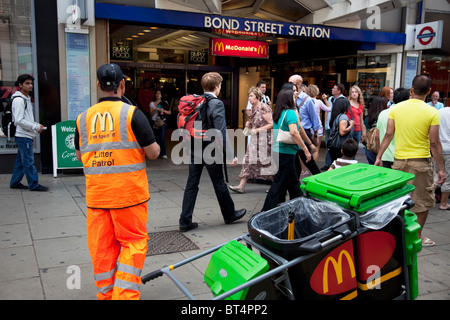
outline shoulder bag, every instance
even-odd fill
[[[374,123],[371,129],[367,131],[367,142],[366,146],[368,150],[372,152],[377,154],[379,150],[380,145],[379,136],[379,131],[376,126],[376,123]]]
[[[289,110],[287,110],[284,115],[278,131],[277,139],[276,140],[277,142],[281,142],[287,144],[297,144],[290,133],[290,131],[287,131],[281,130],[282,125],[284,121],[284,119],[286,115]]]
[[[339,119],[340,115],[334,120],[336,123],[334,126],[334,131],[333,129],[331,133],[330,131],[330,136],[327,142],[327,148],[330,149],[338,149],[340,150],[342,146],[342,143],[347,139],[353,136],[352,131],[351,131],[344,136],[341,136],[339,132],[339,123],[340,123]]]

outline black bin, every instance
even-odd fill
[[[356,297],[357,293],[356,271],[352,238],[356,235],[356,217],[354,213],[328,201],[321,201],[313,198],[301,197],[285,203],[271,210],[257,214],[249,220],[248,227],[251,239],[275,254],[280,256],[287,260],[303,257],[305,258],[293,267],[289,268],[288,273],[295,299],[331,300],[342,299],[352,299]],[[293,240],[288,240],[289,213],[294,213],[295,223],[295,236]],[[272,267],[276,266],[276,259],[272,259]]]

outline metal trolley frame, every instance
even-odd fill
[[[259,252],[264,254],[274,261],[278,266],[236,287],[213,298],[213,300],[222,300],[230,296],[267,279],[282,274],[276,278],[272,278],[273,285],[279,289],[289,300],[296,300],[288,273],[288,269],[293,267],[298,264],[305,261],[317,253],[312,253],[300,256],[291,260],[287,260],[274,252],[252,240],[249,233],[231,240],[244,241],[249,249],[256,248]],[[172,272],[176,269],[215,252],[227,243],[224,243],[171,265],[144,275],[141,279],[143,284],[164,275],[168,276],[172,281],[185,295],[189,300],[196,300],[195,297]],[[402,265],[403,269],[404,282],[403,293],[393,300],[410,300],[409,274],[405,256],[405,251],[404,234],[402,234],[403,257],[403,261]],[[321,242],[321,249],[329,248],[343,242],[348,241],[358,233],[357,231],[350,235],[339,234],[328,240]],[[404,229],[403,212],[411,206],[408,204],[403,205],[396,218],[401,219],[403,224],[402,233]]]

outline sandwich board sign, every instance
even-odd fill
[[[68,120],[52,125],[52,140],[53,162],[53,176],[57,178],[57,169],[69,169],[84,168],[81,162],[77,160],[76,156],[74,140],[75,140],[76,121],[72,120]]]

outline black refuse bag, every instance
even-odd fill
[[[313,198],[299,197],[268,211],[262,212],[252,217],[248,223],[248,227],[251,238],[256,242],[284,257],[293,257],[314,252],[321,251],[330,241],[330,239],[337,239],[342,240],[349,239],[356,230],[356,217],[354,213],[341,207],[334,203],[326,201],[317,200]],[[294,240],[288,240],[288,236],[289,214],[294,212],[295,222],[295,235]]]

